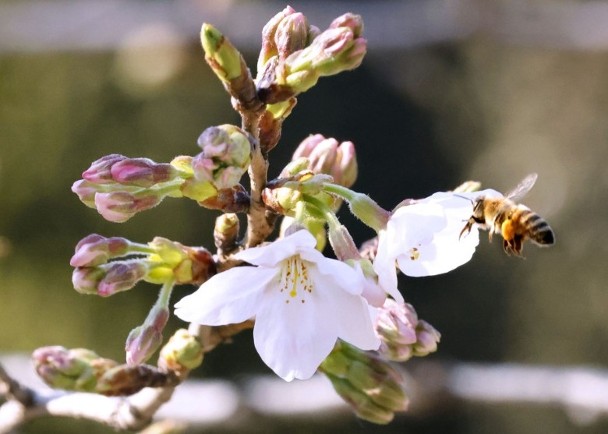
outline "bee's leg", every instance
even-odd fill
[[[466,224],[461,231],[459,235],[459,241],[462,237],[462,236],[467,234],[470,233],[472,226],[475,221],[471,217],[467,222]]]
[[[523,258],[522,252],[523,248],[523,237],[520,235],[515,235],[512,241],[512,247],[515,253],[515,255]]]
[[[520,235],[516,235],[511,239],[503,239],[503,248],[506,254],[510,256],[511,255],[517,256],[523,258],[522,252],[523,248],[523,239]]]

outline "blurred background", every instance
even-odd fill
[[[423,197],[473,178],[489,188],[507,191],[531,171],[539,174],[538,182],[524,202],[548,221],[556,232],[557,244],[548,250],[526,245],[525,260],[505,256],[500,242],[488,243],[484,235],[473,261],[447,275],[420,279],[404,278],[400,288],[422,317],[443,333],[439,351],[429,359],[443,361],[528,364],[534,366],[608,368],[608,169],[608,1],[420,0],[405,1],[293,1],[289,3],[321,29],[348,10],[363,15],[369,53],[358,70],[325,79],[302,96],[284,127],[281,143],[271,154],[271,178],[287,163],[296,145],[311,132],[355,142],[361,170],[355,189],[369,194],[387,209],[404,199]],[[0,353],[29,352],[40,346],[88,347],[105,356],[122,360],[127,332],[143,321],[158,289],[144,285],[105,300],[78,294],[72,288],[69,261],[76,243],[90,233],[121,236],[144,243],[158,235],[190,245],[212,246],[211,229],[217,214],[200,208],[192,201],[171,199],[123,224],[111,224],[80,203],[70,188],[92,161],[110,152],[168,162],[176,155],[197,153],[196,138],[207,126],[239,122],[222,87],[204,62],[197,34],[203,21],[216,25],[255,65],[264,23],[288,4],[280,1],[130,1],[14,0],[0,3]],[[520,403],[457,402],[422,414],[400,416],[389,426],[379,427],[344,416],[325,423],[298,418],[266,419],[259,432],[288,432],[453,433],[537,433],[540,427],[552,433],[607,433],[608,421],[602,417],[580,417],[557,406]],[[238,383],[252,374],[269,374],[253,349],[250,333],[242,333],[233,344],[212,352],[197,373],[203,378],[225,378]],[[25,424],[20,433],[114,432],[87,422],[46,420]],[[343,219],[360,243],[371,237],[372,233],[342,211]],[[219,424],[204,432],[230,432]],[[175,300],[193,289],[178,288]],[[168,331],[184,325],[172,319]]]

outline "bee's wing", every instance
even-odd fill
[[[515,201],[517,201],[527,194],[534,185],[536,181],[538,175],[536,173],[532,173],[527,176],[512,190],[505,195],[506,198]]]

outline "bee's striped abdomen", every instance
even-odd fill
[[[519,220],[525,231],[530,239],[540,245],[549,245],[554,244],[555,240],[554,233],[548,223],[541,217],[537,214],[529,210],[522,211],[521,219]]]

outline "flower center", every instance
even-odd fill
[[[413,247],[408,251],[410,260],[414,261],[420,258],[420,253],[417,247]]]
[[[288,296],[284,302],[289,303],[291,299],[295,299],[299,294],[301,298],[301,302],[305,304],[305,296],[312,293],[313,287],[313,283],[309,276],[307,265],[297,256],[293,256],[285,260],[281,271],[280,292]]]

